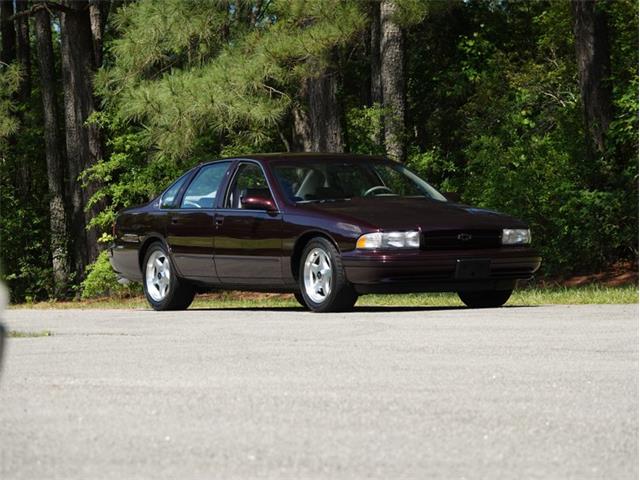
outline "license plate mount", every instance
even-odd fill
[[[487,279],[490,275],[490,259],[457,259],[455,274],[455,279],[467,280]]]

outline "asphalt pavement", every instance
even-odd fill
[[[527,478],[638,479],[638,305],[595,305],[532,307],[473,310],[463,308],[429,309],[361,308],[349,314],[313,314],[294,309],[193,310],[169,313],[135,310],[8,310],[3,317],[10,330],[34,333],[49,331],[52,335],[9,339],[0,380],[0,479],[249,479],[366,478],[393,479],[522,479]]]

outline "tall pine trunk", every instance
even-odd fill
[[[16,58],[16,33],[13,20],[10,20],[14,13],[14,6],[12,1],[0,1],[0,37],[2,41],[2,47],[0,51],[0,62],[7,64],[13,62]]]
[[[102,66],[103,48],[103,36],[106,23],[110,8],[110,3],[102,0],[89,0],[89,6],[90,22],[93,41],[94,61],[95,67],[98,68]]]
[[[380,1],[371,3],[371,11],[370,38],[370,47],[369,56],[371,72],[371,85],[370,90],[371,100],[371,104],[382,104],[382,90],[381,75],[380,52],[381,33],[380,14]]]
[[[82,172],[102,158],[102,148],[100,134],[97,125],[87,125],[86,121],[95,110],[93,95],[92,79],[95,68],[93,41],[88,3],[69,1],[65,10],[61,14],[61,46],[66,148],[68,163],[68,182],[67,186],[68,196],[71,202],[71,237],[74,241],[74,268],[79,277],[83,276],[87,265],[96,258],[98,251],[96,229],[87,230],[88,223],[95,212],[84,212],[90,196],[95,192],[95,186],[83,187],[79,178]]]
[[[326,70],[317,77],[305,79],[299,92],[299,106],[293,109],[294,131],[294,149],[298,151],[317,152],[344,152],[344,146],[340,106],[337,99],[338,83],[337,73]]]
[[[69,283],[69,262],[67,220],[64,197],[64,166],[60,140],[55,92],[56,91],[54,67],[54,55],[51,36],[51,20],[48,11],[44,9],[38,9],[34,14],[35,20],[36,44],[41,85],[41,93],[43,106],[44,126],[44,136],[48,177],[51,251],[55,293],[56,299],[66,295]]]
[[[29,21],[28,16],[24,15],[16,18],[17,42],[17,57],[22,69],[23,74],[20,87],[18,93],[18,97],[21,102],[25,102],[29,99],[31,91],[31,57],[29,31]],[[28,0],[16,0],[16,12],[18,13],[28,9]]]
[[[606,135],[610,123],[612,119],[612,109],[611,89],[608,83],[608,78],[610,74],[610,58],[607,19],[606,14],[596,0],[573,0],[572,5],[576,54],[582,103],[583,104],[586,128],[589,136],[589,147],[601,153],[604,152]]]
[[[371,73],[370,80],[370,95],[371,105],[381,106],[383,102],[381,75],[380,45],[381,41],[380,6],[380,1],[374,1],[370,6],[371,20],[369,42],[369,56]],[[373,126],[371,139],[373,143],[379,146],[382,144],[382,124],[377,124]]]
[[[390,159],[401,162],[405,161],[406,155],[404,140],[405,118],[406,105],[405,98],[403,34],[400,27],[396,22],[394,16],[397,10],[395,0],[382,0],[380,6],[381,44],[380,42],[381,78],[383,105],[385,112],[384,125],[385,147],[387,155]]]

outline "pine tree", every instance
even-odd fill
[[[594,0],[572,0],[572,7],[574,23],[575,46],[581,94],[585,120],[589,137],[587,142],[600,153],[604,152],[606,132],[613,118],[613,111],[609,78],[611,72],[607,21],[604,2],[598,2]]]
[[[71,237],[74,244],[74,268],[80,277],[89,264],[97,257],[98,250],[96,230],[87,228],[93,213],[85,211],[92,193],[93,185],[85,186],[78,180],[84,170],[102,160],[102,143],[98,127],[94,124],[87,124],[88,119],[95,111],[92,77],[95,67],[93,40],[87,1],[68,2],[66,8],[60,13],[62,74],[64,98],[65,135],[68,173],[67,191],[71,202]]]
[[[381,69],[380,75],[381,79],[383,104],[385,111],[384,125],[385,143],[387,156],[396,161],[403,162],[406,157],[406,151],[404,137],[406,104],[405,91],[403,34],[396,18],[398,8],[395,0],[382,0],[380,5],[381,43],[380,49]]]
[[[58,298],[65,295],[69,286],[69,273],[70,275],[68,244],[69,240],[67,228],[68,224],[64,194],[64,158],[61,151],[61,141],[59,137],[58,110],[55,93],[56,89],[55,81],[54,54],[51,35],[51,20],[49,12],[45,9],[39,9],[34,13],[35,21],[36,45],[41,86],[40,86],[43,108],[45,151],[48,175],[50,228],[50,243],[54,284],[54,296]]]
[[[242,136],[249,145],[263,144],[300,101],[311,116],[325,114],[326,118],[311,121],[314,126],[332,124],[327,118],[337,118],[336,108],[320,110],[322,105],[309,109],[314,90],[331,97],[336,88],[330,68],[334,49],[349,42],[365,25],[366,18],[357,3],[332,0],[309,2],[301,1],[257,2],[249,7],[243,2],[244,8],[231,7],[227,2],[170,0],[160,3],[143,0],[122,9],[115,20],[122,37],[113,43],[111,52],[114,64],[99,75],[99,82],[110,106],[119,118],[144,124],[150,144],[161,154],[173,158],[185,158],[204,135]],[[340,128],[331,128],[333,139],[312,139],[307,144],[313,148],[336,148],[342,144]]]

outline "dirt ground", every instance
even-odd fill
[[[613,265],[609,268],[601,272],[567,277],[557,277],[547,278],[536,283],[539,287],[562,286],[571,287],[588,285],[597,283],[604,286],[615,287],[629,285],[638,283],[638,264],[631,262],[620,262]]]

